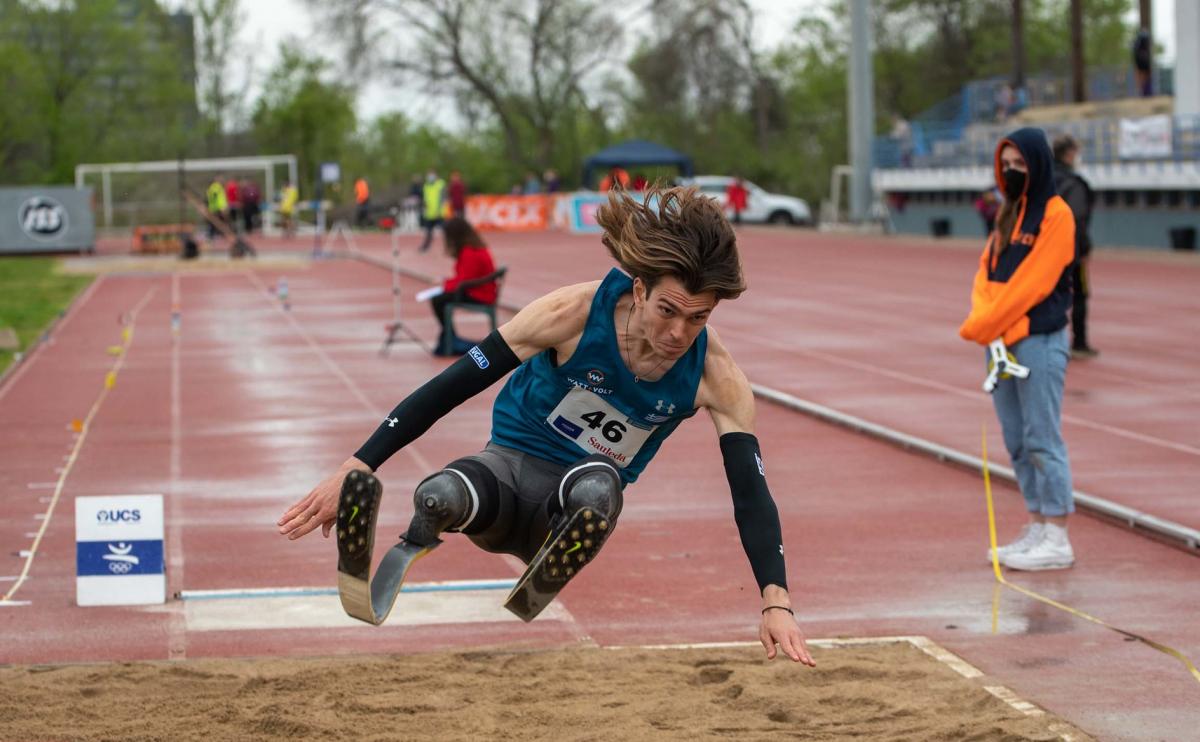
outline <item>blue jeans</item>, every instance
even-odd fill
[[[993,393],[993,401],[1003,432],[1004,440],[1029,512],[1052,517],[1064,516],[1074,511],[1071,474],[1066,447],[1061,430],[1061,411],[1066,369],[1069,356],[1067,330],[1063,329],[1049,334],[1031,335],[1009,348],[1019,363],[1030,369],[1029,377],[1023,380],[1014,378],[1000,380]]]

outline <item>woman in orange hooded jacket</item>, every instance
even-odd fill
[[[1017,362],[1030,370],[1027,378],[1001,378],[993,392],[994,404],[1030,518],[1016,540],[996,550],[1000,562],[1009,568],[1034,570],[1067,568],[1074,564],[1074,553],[1067,535],[1067,516],[1074,511],[1071,471],[1061,430],[1061,406],[1068,357],[1067,318],[1072,299],[1069,267],[1075,259],[1075,221],[1069,206],[1056,194],[1052,168],[1053,158],[1043,130],[1023,127],[999,142],[994,159],[995,180],[1006,197],[983,252],[974,281],[970,313],[959,329],[960,337],[986,346],[1001,338]]]

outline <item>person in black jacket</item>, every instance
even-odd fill
[[[1076,225],[1076,258],[1072,266],[1073,288],[1073,302],[1071,314],[1072,338],[1071,353],[1073,358],[1089,358],[1098,355],[1098,351],[1089,345],[1087,331],[1087,307],[1090,289],[1089,257],[1092,245],[1089,230],[1091,216],[1095,201],[1095,195],[1087,182],[1075,169],[1079,156],[1079,142],[1069,135],[1060,135],[1053,143],[1055,187],[1060,196],[1066,201],[1075,217]]]

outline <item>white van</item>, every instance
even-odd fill
[[[741,214],[742,222],[757,223],[786,224],[811,226],[813,221],[810,209],[806,201],[800,198],[770,193],[747,180],[743,179],[743,184],[748,193],[747,207]],[[734,181],[734,177],[706,175],[679,179],[679,185],[695,186],[704,194],[725,205],[727,188]],[[726,207],[726,213],[732,217],[732,210]]]

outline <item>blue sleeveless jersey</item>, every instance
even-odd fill
[[[683,420],[695,414],[694,402],[703,372],[708,330],[702,330],[689,350],[657,381],[635,381],[619,350],[613,312],[620,297],[633,289],[631,278],[613,268],[596,291],[579,344],[567,363],[555,367],[550,349],[522,363],[509,378],[494,404],[492,441],[542,459],[568,465],[590,454],[604,454],[616,465],[625,484],[633,483],[667,438]]]

